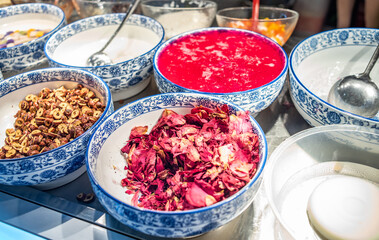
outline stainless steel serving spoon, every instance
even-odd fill
[[[377,60],[379,55],[379,45],[378,45],[365,70],[363,73],[355,75],[350,75],[340,79],[333,85],[329,93],[328,98],[328,102],[340,108],[355,114],[369,118],[373,117],[378,113],[379,109],[379,90],[377,86],[371,79],[369,75]]]
[[[86,64],[91,67],[107,65],[112,64],[112,60],[110,58],[104,51],[108,46],[121,29],[125,23],[134,11],[138,5],[140,1],[141,0],[135,0],[128,9],[128,10],[123,20],[108,41],[103,47],[102,49],[95,53],[90,56],[87,60]]]

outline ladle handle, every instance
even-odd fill
[[[99,52],[101,52],[105,50],[106,48],[111,42],[118,33],[130,16],[134,11],[139,4],[140,0],[135,0],[134,3],[132,1],[131,5],[132,3],[131,7],[129,7],[127,12],[123,20],[120,24],[116,30],[105,45],[104,46]]]
[[[361,77],[370,79],[369,76],[369,75],[375,64],[379,56],[379,44],[378,44],[373,55],[372,56],[365,70],[361,75]]]

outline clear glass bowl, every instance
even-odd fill
[[[307,205],[309,197],[313,191],[319,184],[325,180],[337,177],[351,176],[361,178],[369,181],[379,186],[379,131],[374,129],[350,125],[327,125],[308,129],[290,137],[277,147],[269,158],[265,171],[264,180],[264,186],[268,201],[276,219],[275,229],[276,239],[284,240],[293,239],[319,239],[309,223],[307,215]]]
[[[211,26],[216,14],[217,9],[217,5],[215,2],[207,0],[148,0],[141,3],[141,9],[143,14],[156,20],[161,23],[165,30],[165,38],[168,39],[181,33],[197,29],[209,27]]]
[[[252,30],[262,34],[270,38],[275,41],[282,46],[284,45],[289,38],[293,32],[296,26],[298,19],[299,15],[296,11],[288,9],[272,7],[263,7],[263,6],[259,8],[259,18],[257,22],[252,20],[252,7],[235,7],[222,9],[218,11],[216,15],[216,19],[218,26],[223,27],[231,27]]]
[[[132,1],[130,0],[105,0],[107,1],[101,0],[76,0],[77,4],[78,4],[78,8],[77,12],[81,18],[84,18],[92,16],[99,15],[114,13],[125,13],[128,9]]]

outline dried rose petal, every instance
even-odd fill
[[[146,126],[136,127],[132,129],[128,142],[120,151],[127,156],[127,176],[120,182],[126,189],[126,194],[134,194],[131,204],[149,209],[169,211],[185,210],[208,206],[227,198],[246,185],[255,174],[259,160],[258,148],[259,144],[258,137],[253,131],[248,112],[240,112],[232,116],[227,105],[223,106],[214,110],[200,106],[192,109],[190,114],[181,115],[171,110],[164,110],[160,119],[148,135]]]

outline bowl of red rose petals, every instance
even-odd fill
[[[91,137],[86,154],[87,171],[94,191],[100,202],[109,213],[120,222],[147,235],[158,237],[189,237],[202,234],[222,226],[238,216],[251,204],[261,184],[261,177],[267,156],[267,145],[265,135],[259,125],[249,113],[236,105],[220,98],[195,93],[166,93],[152,96],[135,101],[119,109],[102,122]]]
[[[55,32],[66,24],[65,13],[58,7],[50,4],[40,3],[30,3],[26,4],[19,4],[6,7],[0,9],[0,70],[4,73],[9,73],[10,76],[33,68],[37,68],[47,61],[44,51],[44,46],[48,38]]]

